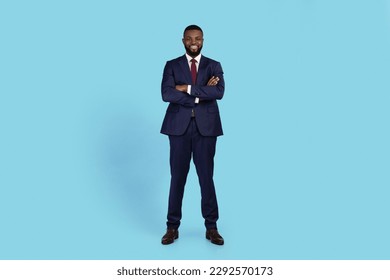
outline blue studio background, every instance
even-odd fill
[[[0,173],[0,259],[390,259],[389,189],[390,185],[390,109],[390,0],[356,0],[200,1],[188,3],[181,1],[2,1],[0,5]],[[169,247],[159,244],[165,227],[169,180],[169,147],[167,137],[159,133],[166,106],[161,99],[160,84],[165,62],[185,53],[181,41],[183,29],[194,22],[203,28],[205,37],[203,54],[221,62],[225,72],[226,85],[225,98],[219,102],[225,135],[218,138],[215,177],[220,209],[219,228],[227,243],[221,247],[212,245],[204,237],[204,228],[200,210],[200,192],[193,164],[186,188],[180,239]]]

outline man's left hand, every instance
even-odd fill
[[[176,85],[175,88],[176,90],[181,91],[186,93],[188,88],[187,85]]]

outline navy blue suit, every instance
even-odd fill
[[[217,228],[216,223],[218,219],[218,208],[213,178],[215,148],[217,137],[223,134],[217,101],[223,98],[225,87],[222,68],[220,63],[202,55],[198,68],[196,84],[192,84],[191,74],[186,56],[184,55],[166,63],[164,70],[161,88],[163,102],[169,102],[160,133],[168,135],[170,142],[170,156],[171,178],[167,222],[167,227],[176,229],[180,226],[182,199],[192,156],[200,183],[202,199],[201,203],[203,216],[205,220],[206,229]],[[175,85],[191,85],[191,94],[175,90]],[[218,77],[220,82],[215,86],[207,86],[207,83],[212,76]],[[195,103],[196,96],[200,99],[200,103]],[[193,110],[195,117],[191,117]]]

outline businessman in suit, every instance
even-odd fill
[[[201,54],[203,43],[203,31],[199,26],[191,25],[185,28],[182,41],[186,51],[185,55],[167,62],[164,69],[161,89],[163,101],[169,102],[160,132],[169,136],[170,148],[170,163],[171,177],[167,221],[167,230],[162,239],[162,244],[172,244],[179,235],[178,230],[182,215],[182,202],[185,184],[190,166],[191,156],[195,165],[201,189],[201,205],[202,215],[205,221],[206,236],[213,244],[224,245],[224,240],[217,230],[218,206],[213,179],[214,159],[217,137],[223,134],[217,101],[223,98],[224,92],[224,84],[223,71],[220,63]]]

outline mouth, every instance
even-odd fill
[[[194,52],[198,50],[198,46],[194,45],[191,45],[190,48],[190,50]]]

